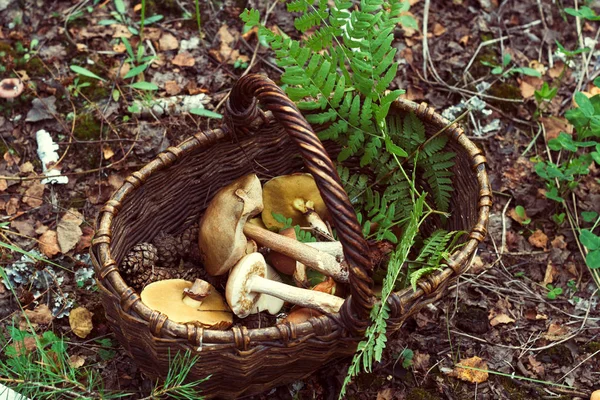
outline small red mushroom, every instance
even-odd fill
[[[0,98],[5,98],[10,99],[14,98],[18,96],[22,93],[24,89],[24,85],[19,79],[15,78],[7,78],[0,81]]]

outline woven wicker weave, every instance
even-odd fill
[[[258,75],[249,75],[239,80],[231,93],[226,120],[222,128],[198,133],[178,146],[169,148],[140,170],[132,174],[101,210],[91,253],[108,320],[119,341],[145,372],[153,376],[166,376],[169,360],[178,350],[190,350],[201,357],[189,376],[196,379],[212,375],[202,389],[208,397],[232,398],[255,393],[305,377],[328,362],[340,357],[353,354],[360,336],[368,324],[368,315],[374,301],[368,248],[350,203],[341,185],[333,164],[309,125],[293,104],[272,81]],[[330,212],[350,270],[350,294],[339,313],[315,318],[298,325],[288,323],[257,329],[236,326],[226,331],[207,330],[192,324],[175,323],[162,314],[145,306],[138,295],[119,274],[119,265],[130,248],[139,242],[149,242],[161,231],[177,235],[199,219],[214,193],[238,177],[254,172],[263,180],[298,171],[307,171],[313,174]],[[458,125],[447,126],[448,122],[425,105],[398,100],[390,111],[402,114],[412,111],[424,122],[428,137],[443,129],[450,138],[449,149],[457,153],[449,229],[470,231],[468,242],[452,256],[447,268],[420,281],[416,292],[409,288],[390,297],[391,316],[389,322],[391,331],[400,327],[406,318],[442,295],[447,284],[466,269],[479,243],[484,239],[492,199],[483,154],[465,135]]]

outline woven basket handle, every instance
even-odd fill
[[[233,87],[227,107],[228,116],[236,126],[240,126],[239,121],[248,122],[250,117],[255,117],[259,114],[257,103],[271,111],[276,119],[297,144],[306,166],[315,179],[316,183],[333,220],[339,239],[343,246],[345,260],[349,269],[351,297],[347,299],[340,311],[342,322],[348,329],[361,333],[369,323],[369,314],[373,304],[373,282],[371,278],[372,263],[369,257],[369,248],[364,237],[353,208],[333,164],[320,141],[309,124],[294,104],[273,81],[261,75],[253,74],[241,78]]]

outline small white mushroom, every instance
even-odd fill
[[[315,309],[325,313],[334,313],[338,311],[345,300],[335,296],[320,292],[297,288],[267,279],[267,265],[261,253],[253,253],[243,257],[231,271],[226,287],[226,299],[232,310],[238,317],[245,318],[250,314],[263,294],[267,294],[291,303]]]

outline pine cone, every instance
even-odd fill
[[[182,249],[181,253],[185,259],[191,261],[195,263],[201,263],[199,247],[198,244],[199,227],[199,223],[195,223],[187,228],[181,235],[181,243]]]
[[[178,268],[182,257],[181,248],[182,248],[180,239],[174,236],[161,232],[154,238],[153,243],[157,247],[158,257],[158,264],[160,267],[171,268]]]
[[[151,269],[155,266],[158,259],[157,249],[153,244],[147,243],[140,243],[135,245],[125,257],[121,266],[121,272],[128,277],[135,275],[139,275],[141,271]]]

